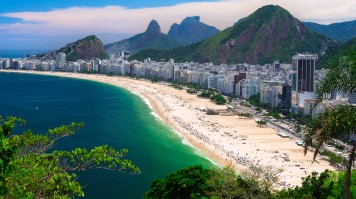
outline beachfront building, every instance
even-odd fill
[[[217,90],[221,92],[223,94],[228,95],[233,94],[233,87],[234,87],[233,83],[233,79],[231,77],[227,76],[223,78],[218,78],[217,81]]]
[[[268,84],[262,84],[260,88],[260,102],[263,103],[264,103],[271,107],[278,107],[279,102],[278,95],[279,91],[277,86],[273,86]]]
[[[56,68],[58,69],[62,69],[64,66],[66,62],[66,54],[64,53],[58,53],[56,56]]]
[[[301,93],[302,92],[312,92],[314,91],[314,87],[315,67],[315,63],[318,57],[314,54],[298,54],[294,56],[293,55],[292,64],[296,71],[296,88],[297,92]]]
[[[291,109],[292,103],[292,88],[288,83],[284,83],[283,85],[282,83],[282,88],[281,105],[282,109],[290,111],[289,110]]]
[[[10,67],[10,59],[7,59],[3,60],[2,64],[2,68],[5,69],[9,69]]]
[[[235,92],[237,97],[241,97],[247,99],[253,95],[256,95],[259,91],[258,83],[255,80],[251,79],[244,79],[240,81],[238,82],[240,83],[236,84],[236,90]]]

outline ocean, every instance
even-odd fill
[[[30,129],[37,133],[43,133],[52,128],[72,122],[85,122],[85,127],[72,136],[61,139],[56,146],[56,149],[65,150],[70,150],[77,147],[92,148],[96,146],[106,144],[117,149],[126,148],[130,151],[127,158],[140,168],[142,173],[138,175],[120,173],[112,171],[96,170],[77,173],[79,182],[84,186],[85,198],[143,198],[144,192],[149,189],[151,182],[155,179],[163,177],[170,173],[182,168],[192,165],[200,164],[206,167],[213,167],[212,163],[197,152],[168,127],[161,122],[142,99],[128,91],[114,86],[91,81],[68,78],[27,74],[4,73],[0,72],[0,83],[1,87],[0,98],[0,115],[21,117],[27,121],[25,128],[18,128],[17,132]]]
[[[28,55],[35,55],[41,53],[47,52],[50,50],[0,50],[0,58],[25,58],[27,54]]]

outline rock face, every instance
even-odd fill
[[[109,53],[114,53],[122,50],[135,51],[139,51],[142,49],[149,48],[161,50],[165,49],[169,49],[174,47],[178,47],[180,44],[176,41],[175,40],[170,38],[166,35],[162,33],[159,25],[157,21],[156,20],[152,20],[149,24],[145,32],[134,36],[130,38],[117,42],[111,44],[105,45],[106,51]]]
[[[338,23],[334,23],[329,25],[323,25],[315,23],[309,22],[303,22],[305,26],[311,30],[312,30],[319,33],[342,42],[346,42],[352,38],[356,37],[356,20],[352,21],[350,21]]]
[[[320,53],[325,51],[330,46],[337,42],[322,35],[308,30],[299,20],[295,18],[286,10],[278,6],[270,5],[258,9],[253,13],[237,23],[233,26],[224,30],[217,34],[203,41],[186,46],[161,52],[159,57],[164,58],[172,58],[178,61],[191,61],[221,63],[239,63],[258,64],[271,63],[277,60],[286,63],[290,63],[293,55],[299,52],[303,52]]]
[[[196,16],[192,17],[187,17],[182,21],[180,25],[176,24],[176,23],[171,26],[169,32],[168,31],[168,36],[176,40],[182,44],[185,45],[193,43],[198,42],[214,35],[220,32],[218,29],[212,26],[207,25],[201,22],[200,23],[200,18],[199,16]]]
[[[99,58],[103,59],[107,57],[107,55],[103,44],[101,40],[94,35],[93,35],[86,37],[73,43],[68,44],[63,48],[59,49],[58,52],[62,52],[66,53],[67,57],[67,61],[75,61],[79,59],[88,60],[95,58]]]
[[[94,35],[93,35],[86,37],[75,42],[67,44],[66,46],[61,48],[58,50],[53,51],[46,53],[37,55],[37,57],[45,59],[55,59],[56,54],[60,52],[66,53],[67,57],[67,61],[75,61],[79,59],[88,60],[90,60],[96,58],[100,58],[102,59],[107,58],[107,55],[102,42],[99,38]]]

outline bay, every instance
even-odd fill
[[[28,55],[35,55],[41,53],[49,52],[49,50],[0,50],[0,58],[25,58],[27,54]]]
[[[163,177],[170,173],[187,166],[200,164],[206,167],[214,166],[211,162],[202,156],[193,148],[183,143],[181,138],[154,116],[151,109],[139,97],[124,89],[101,83],[91,81],[49,76],[27,74],[5,73],[0,73],[0,115],[21,117],[27,121],[25,128],[17,128],[17,132],[30,129],[37,133],[43,133],[52,128],[72,122],[85,122],[85,127],[72,136],[61,139],[56,146],[56,149],[65,150],[70,150],[77,147],[92,148],[99,145],[107,144],[116,149],[127,148],[130,152],[125,158],[129,159],[140,168],[142,173],[138,175],[99,170],[78,172],[78,179],[85,188],[85,198],[142,198],[145,191],[149,189],[151,182],[155,179]]]

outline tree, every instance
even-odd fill
[[[298,186],[295,188],[284,189],[276,193],[272,198],[277,199],[317,199],[321,198],[334,199],[339,199],[343,198],[343,194],[345,183],[345,172],[339,171],[332,171],[326,170],[318,175],[318,173],[314,172],[310,175],[308,177],[304,178],[302,183],[300,187]],[[352,198],[356,198],[356,178],[353,179],[351,185],[351,191]],[[356,170],[352,171],[352,176],[356,177]]]
[[[334,182],[329,180],[330,178],[330,171],[326,170],[318,176],[318,172],[314,172],[309,176],[304,179],[303,180],[301,188],[297,186],[295,189],[282,190],[275,195],[274,198],[277,199],[314,199],[329,198],[330,195],[334,184]]]
[[[250,179],[258,183],[262,189],[267,190],[273,190],[276,186],[280,179],[280,175],[283,171],[284,170],[280,168],[276,168],[270,165],[264,165],[260,166],[256,165],[251,165],[253,166],[250,166],[246,169],[242,171],[242,174],[245,178]]]
[[[128,152],[127,148],[118,151],[106,145],[96,147],[92,150],[88,150],[83,148],[78,148],[71,151],[60,151],[56,150],[49,153],[47,151],[52,148],[57,141],[61,138],[72,135],[78,130],[83,127],[83,123],[73,123],[48,130],[47,134],[43,135],[35,134],[29,130],[21,134],[15,135],[10,134],[16,126],[25,124],[25,120],[14,117],[7,117],[5,121],[1,116],[0,119],[0,196],[6,198],[70,198],[74,196],[85,196],[81,186],[76,180],[76,175],[71,171],[78,171],[94,169],[103,169],[121,171],[128,171],[134,173],[140,173],[140,170],[128,160],[122,159]]]
[[[351,134],[356,132],[356,110],[355,106],[349,105],[338,105],[338,106],[327,109],[318,116],[313,118],[306,128],[307,132],[305,139],[305,154],[307,151],[308,147],[313,145],[313,140],[315,141],[316,145],[314,153],[314,161],[317,154],[324,143],[333,139],[341,138],[343,136],[350,136]],[[316,94],[316,98],[319,103],[332,92],[356,93],[356,52],[352,52],[333,61],[331,70],[326,75],[319,83],[317,86]],[[350,187],[352,166],[355,158],[356,142],[354,142],[350,151],[349,159],[347,166],[345,180],[345,199],[351,199]]]
[[[201,165],[196,165],[181,169],[173,173],[162,179],[155,180],[152,184],[150,190],[145,194],[145,198],[176,199],[180,198],[189,199],[195,198],[234,199],[265,199],[271,196],[269,190],[262,189],[256,181],[247,178],[243,178],[235,173],[236,172],[229,168],[224,168],[204,169]]]
[[[189,198],[207,198],[207,194],[206,191],[208,187],[207,183],[207,179],[211,176],[211,172],[207,169],[205,169],[200,165],[196,165],[181,169],[176,172],[169,175],[163,179],[158,179],[153,182],[149,191],[145,193],[145,198],[150,199],[154,199],[158,198],[162,199]]]
[[[256,122],[259,127],[266,126],[267,124],[267,122],[263,120],[256,120]]]
[[[261,188],[259,184],[254,179],[242,177],[236,174],[236,172],[230,168],[224,168],[222,169],[218,168],[212,170],[211,176],[208,180],[208,196],[212,198],[227,199],[257,199],[259,198],[264,199],[268,198],[272,195],[269,190]]]

